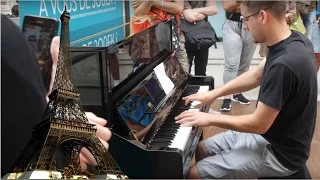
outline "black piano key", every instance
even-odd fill
[[[170,142],[175,138],[173,137],[160,137],[162,138],[158,137],[156,138],[155,138],[150,142],[156,142],[154,143],[159,142],[166,143]]]
[[[165,123],[166,124],[171,125],[173,125],[178,124],[174,121],[176,120],[169,119],[167,119]]]
[[[186,110],[174,110],[170,112],[169,115],[172,116],[176,116],[180,114]]]
[[[167,137],[160,137],[162,138],[158,137],[154,137],[151,142],[158,143],[156,142],[161,143],[166,143],[170,142],[175,138],[170,136],[169,136]]]
[[[179,99],[181,100],[177,101],[178,102],[174,105],[176,106],[178,106],[176,107],[183,105],[181,106],[186,106],[185,104],[185,100]],[[192,105],[191,104],[191,102],[188,102],[190,103],[186,105]]]
[[[171,134],[169,135],[161,134],[163,135],[158,135],[157,137],[157,135],[154,137],[152,141],[161,140],[165,140],[163,141],[169,140],[173,140],[175,138],[175,134]]]
[[[200,86],[187,86],[184,91],[188,92],[189,91],[198,91],[200,88]]]
[[[177,126],[171,126],[173,127],[167,126],[161,126],[158,131],[158,132],[162,132],[175,133],[179,127]],[[177,122],[176,124],[178,124]]]
[[[157,131],[159,132],[170,133],[174,134],[179,130],[175,129],[170,129],[164,128],[166,129],[161,129]]]
[[[183,106],[185,107],[182,106],[178,108],[181,110],[186,110],[190,109],[190,106]]]
[[[163,133],[159,134],[155,134],[157,135],[153,138],[161,138],[159,139],[163,138],[167,138],[174,139],[175,135],[176,134],[168,134]]]
[[[167,128],[168,126],[168,128],[172,127],[176,127],[180,125],[177,123],[172,122],[174,121],[167,120],[166,122],[162,124],[161,128]]]
[[[150,143],[150,146],[157,147],[168,147],[169,145],[169,143]]]

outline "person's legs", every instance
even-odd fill
[[[312,31],[311,38],[310,38],[313,45],[316,59],[317,66],[317,70],[319,70],[320,64],[320,26],[316,21],[316,16],[315,11],[313,12],[311,12],[309,16],[310,16],[310,20],[314,20],[311,22],[313,22],[311,26]]]
[[[232,146],[234,146],[237,142],[241,133],[234,131],[229,130],[229,131],[224,132],[211,137],[205,140],[200,141],[196,150],[196,161],[199,161],[209,156],[212,156],[219,153],[224,152],[222,151],[230,150]]]
[[[199,50],[197,50],[194,62],[195,66],[195,75],[199,75],[206,76],[206,69],[208,61],[209,48],[202,48]]]
[[[301,16],[301,17],[303,21],[303,23],[307,31],[307,36],[311,41],[313,32],[314,27],[313,29],[313,24],[315,23],[316,19],[316,11],[313,11],[309,13],[310,14],[306,16],[302,15]]]
[[[113,54],[109,54],[109,58],[108,56],[109,60],[111,69],[111,73],[114,81],[114,85],[115,87],[118,83],[119,84],[120,77],[119,68],[119,64],[118,59],[115,53]]]
[[[249,32],[250,31],[244,30],[242,30],[242,36],[241,36],[243,40],[243,48],[241,56],[239,68],[237,76],[239,76],[244,73],[248,71],[251,64],[252,59],[255,51],[256,49],[257,44],[255,43],[254,42],[252,37]]]
[[[224,24],[223,27],[223,41],[224,53],[225,65],[224,69],[223,78],[224,84],[237,77],[237,75],[239,67],[241,54],[242,52],[243,44],[241,36],[241,23],[233,21],[227,19]],[[221,111],[230,111],[231,109],[231,105],[230,94],[229,96],[225,96],[223,102],[221,106]]]
[[[240,60],[239,69],[237,73],[237,76],[239,76],[244,73],[248,71],[252,61],[253,55],[256,49],[257,44],[253,42],[253,39],[249,32],[246,30],[242,29],[241,35],[243,43],[243,46]],[[250,101],[247,99],[241,94],[234,94],[232,100],[241,104],[245,104],[246,105],[250,104]]]
[[[192,66],[196,53],[196,52],[193,48],[189,47],[186,43],[185,46],[187,54],[189,65],[189,73],[191,73],[191,70]]]
[[[229,151],[233,145],[234,146],[236,144],[239,138],[238,138],[240,134],[239,132],[232,131],[228,131],[216,135],[209,138],[205,140],[200,141],[197,146],[195,154],[196,162],[200,161],[210,156],[213,156],[220,153],[224,151]],[[200,178],[196,164],[192,166],[191,166],[188,173],[188,178],[200,179]]]
[[[245,178],[252,179],[262,177],[279,177],[291,175],[295,172],[289,170],[280,164],[269,149],[271,144],[260,135],[248,133],[239,133],[236,139],[236,143],[228,148],[214,155],[209,156],[197,162],[197,164],[191,168],[188,174],[188,178],[199,178],[204,179],[225,178],[230,179]],[[215,142],[211,144],[219,144],[219,142]]]
[[[316,59],[317,66],[317,70],[319,70],[320,64],[320,26],[316,23],[314,23],[313,26],[312,36],[311,41],[313,45]]]
[[[189,61],[187,55],[187,53],[185,47],[185,38],[182,32],[181,34],[180,32],[179,37],[180,43],[179,41],[180,46],[179,50],[176,52],[176,56],[182,68],[185,72],[189,72]]]

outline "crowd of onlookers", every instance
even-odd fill
[[[224,66],[223,81],[225,84],[235,78],[247,71],[250,67],[252,58],[258,44],[254,42],[249,32],[243,28],[239,4],[234,1],[222,1],[223,8],[226,13],[226,18],[222,27],[223,31],[224,61]],[[174,15],[179,22],[181,17],[191,23],[203,20],[208,21],[208,16],[214,16],[219,10],[215,0],[197,1],[187,1],[171,0],[158,1],[154,0],[148,1],[142,1],[132,0],[132,7],[134,8],[133,27],[134,34]],[[319,1],[287,1],[286,20],[288,25],[293,30],[299,31],[308,36],[314,46],[315,54],[317,58],[318,68],[320,65],[320,36],[319,23],[320,5]],[[209,48],[204,47],[200,49],[189,47],[188,39],[184,38],[184,33],[179,32],[180,44],[182,44],[177,54],[179,62],[186,72],[191,72],[191,68],[194,63],[194,75],[206,75]],[[221,111],[231,111],[231,102],[234,101],[246,105],[251,103],[248,99],[244,97],[242,93],[228,95],[224,97],[221,107]],[[267,55],[268,49],[265,44],[261,44],[260,54],[263,58]]]

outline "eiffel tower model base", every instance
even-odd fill
[[[69,177],[66,178],[62,176],[62,173],[58,171],[49,171],[38,170],[34,171],[30,171],[17,173],[9,173],[2,177],[2,179],[127,179],[128,177],[122,174],[120,178],[119,175],[108,174],[106,175],[96,175],[89,178],[87,175],[73,175]]]
[[[2,179],[61,179],[61,176],[62,178],[61,172],[55,171],[50,171],[38,170],[34,170],[36,171],[31,171],[15,173],[9,173],[2,177]]]
[[[38,170],[34,171],[30,171],[17,173],[9,173],[2,177],[2,179],[64,179],[61,172],[57,171],[49,171]],[[97,175],[89,178],[87,175],[71,175],[73,176],[66,178],[69,179],[127,179],[128,177],[122,174],[120,178],[119,175],[108,174],[106,175]]]
[[[128,177],[123,174],[96,135],[96,125],[86,122],[73,122],[57,119],[49,121],[45,121],[36,126],[32,138],[23,154],[19,158],[18,162],[12,170],[12,171],[3,177],[5,179],[76,179],[80,178],[83,179],[88,178],[92,179],[127,179]],[[80,169],[79,153],[82,147],[86,147],[91,152],[98,163],[98,170],[100,173],[96,175],[87,171],[83,172]],[[61,169],[60,172],[56,170],[54,156],[55,151],[59,144],[64,148],[70,157],[70,161],[64,169]],[[24,169],[28,171],[23,171]]]

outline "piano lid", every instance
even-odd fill
[[[175,100],[172,99],[172,95],[175,91],[178,88],[187,80],[188,76],[183,70],[175,56],[171,55],[165,61],[161,62],[145,77],[128,93],[121,99],[115,104],[116,108],[116,114],[124,127],[129,129],[135,136],[135,140],[142,141],[144,137],[152,127],[155,121],[160,121],[164,119],[174,104]]]
[[[131,76],[140,68],[143,68],[144,66],[172,53],[176,48],[173,48],[172,39],[172,24],[173,22],[170,18],[170,20],[160,23],[145,30],[138,33],[132,35],[117,43],[107,47],[108,51],[106,57],[107,55],[109,69],[111,73],[110,75],[112,84],[112,88],[114,88],[122,83],[122,86],[128,86],[127,82],[122,82],[126,80],[129,81]],[[114,91],[117,91],[117,87]]]
[[[123,97],[123,93],[136,85],[135,81],[137,75],[142,76],[141,72],[147,64],[149,64],[157,60],[167,58],[175,48],[172,48],[171,34],[172,26],[172,20],[167,21],[156,25],[139,33],[130,36],[114,44],[107,47],[70,47],[70,51],[72,58],[72,76],[75,84],[80,92],[81,103],[86,111],[94,112],[95,114],[108,120],[108,126],[112,126],[114,124],[110,107],[112,103],[110,99],[114,95],[119,95]],[[153,47],[149,53],[139,54],[149,47]],[[116,28],[124,28],[125,26]]]

